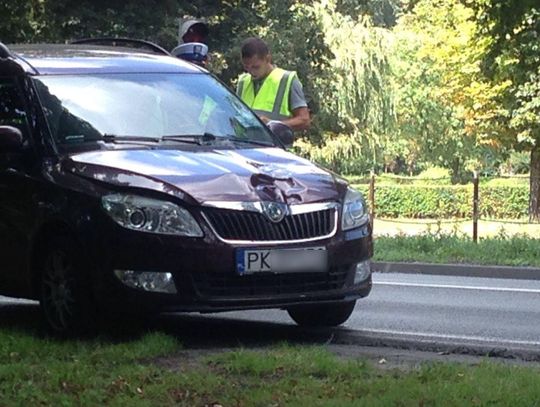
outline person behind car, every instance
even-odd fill
[[[184,22],[181,26],[179,36],[182,43],[173,49],[171,52],[176,57],[183,59],[201,66],[206,67],[208,62],[208,47],[207,42],[209,33],[209,29],[206,23],[201,20],[191,19]]]
[[[296,131],[309,129],[310,123],[310,116],[302,85],[295,71],[287,71],[273,65],[271,53],[267,44],[261,38],[248,38],[242,43],[241,52],[242,63],[246,72],[238,78],[237,93],[242,100],[257,113],[262,120],[266,123],[272,120],[280,121]]]

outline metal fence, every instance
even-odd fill
[[[538,232],[540,235],[540,222],[531,220],[515,219],[502,219],[482,218],[480,211],[482,188],[480,180],[499,179],[516,179],[530,181],[530,176],[510,176],[482,177],[475,173],[471,181],[473,192],[472,200],[470,203],[471,207],[470,216],[456,219],[423,219],[419,218],[411,219],[385,218],[377,216],[377,205],[375,193],[377,186],[377,179],[383,177],[373,174],[368,178],[363,180],[369,184],[368,197],[371,223],[375,230],[375,220],[393,224],[412,225],[424,225],[428,227],[434,226],[439,228],[443,225],[469,225],[470,233],[473,241],[477,243],[481,225],[492,224],[500,225],[502,227],[510,225],[518,227],[528,225],[538,226]],[[392,176],[391,179],[401,184],[422,182],[427,184],[441,182],[449,182],[451,177],[435,178],[422,178],[422,179],[407,177]]]

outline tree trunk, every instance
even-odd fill
[[[451,165],[451,180],[452,184],[457,184],[459,183],[461,179],[461,175],[460,171],[461,163],[459,158],[454,158]]]
[[[536,144],[531,151],[530,172],[530,186],[529,209],[529,220],[532,222],[538,222],[540,219],[540,146]]]

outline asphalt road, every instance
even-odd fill
[[[487,355],[540,361],[540,281],[391,273],[375,273],[373,290],[369,297],[359,301],[351,318],[340,328],[311,330],[298,328],[283,310],[270,310],[204,315],[174,315],[164,319],[161,328],[178,335],[187,346],[213,348],[241,345],[262,345],[287,341],[306,343],[362,345],[457,354]],[[0,325],[21,325],[31,328],[39,323],[40,316],[36,304],[0,297]]]
[[[374,288],[369,297],[359,301],[352,316],[342,328],[333,330],[333,341],[351,343],[450,352],[497,355],[540,360],[540,281],[390,273],[374,273]],[[294,325],[286,313],[278,310],[222,313],[217,317],[237,320],[263,321],[285,325]]]

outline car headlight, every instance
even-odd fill
[[[135,195],[115,194],[111,194],[102,197],[102,206],[111,218],[120,225],[128,229],[160,234],[175,235],[193,237],[202,237],[203,233],[197,222],[187,210],[173,203],[169,202]]]
[[[348,188],[345,198],[342,213],[342,230],[347,230],[359,227],[363,225],[367,222],[369,217],[366,203],[362,194],[352,188]]]

